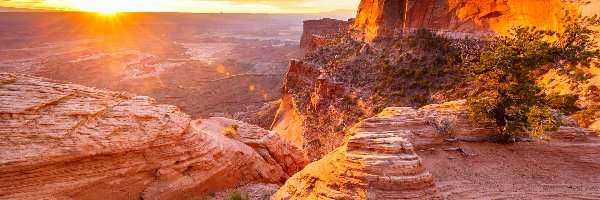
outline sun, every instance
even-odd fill
[[[116,0],[72,0],[71,3],[73,7],[82,11],[93,12],[103,15],[111,16],[121,12],[127,11],[127,6],[124,6],[124,1]]]

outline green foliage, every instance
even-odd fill
[[[242,195],[239,191],[234,191],[230,196],[225,199],[228,200],[250,200],[250,199],[247,195],[243,196]]]
[[[597,49],[593,40],[594,31],[587,27],[600,24],[596,17],[582,17],[576,18],[566,17],[565,31],[561,33],[555,33],[550,31],[538,30],[534,27],[515,27],[509,36],[496,37],[490,44],[489,48],[481,52],[471,64],[470,69],[470,74],[477,87],[477,92],[467,100],[472,117],[476,119],[490,119],[495,121],[499,129],[498,133],[501,138],[508,138],[522,132],[528,132],[535,136],[540,136],[546,130],[550,130],[557,127],[559,122],[557,115],[552,109],[558,109],[573,113],[576,97],[558,96],[547,96],[536,83],[540,75],[550,70],[554,69],[569,76],[571,81],[579,82],[587,78],[584,68],[588,67],[593,60],[600,57],[600,53]]]
[[[394,38],[389,38],[386,43],[391,43],[389,49],[399,49],[399,52],[382,53],[387,62],[379,62],[374,64],[378,70],[377,84],[373,89],[376,98],[382,99],[379,103],[383,106],[396,106],[401,105],[405,106],[420,107],[433,102],[431,95],[438,93],[443,93],[453,90],[465,82],[463,78],[465,73],[461,66],[461,51],[459,43],[466,41],[455,40],[444,37],[425,29],[420,29],[415,31],[406,37]],[[452,92],[456,97],[454,98],[460,98],[462,93],[460,89]],[[451,100],[447,96],[447,100]]]
[[[551,108],[559,110],[564,114],[571,114],[576,112],[580,110],[578,106],[577,105],[577,100],[579,99],[579,95],[567,94],[563,95],[555,94],[551,94],[547,96],[549,105]]]
[[[593,106],[592,106],[587,109],[580,111],[576,113],[572,116],[574,120],[576,120],[579,124],[579,125],[583,127],[587,127],[593,124],[594,123],[596,119],[600,117],[600,105],[595,105]]]

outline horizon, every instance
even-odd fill
[[[338,10],[334,11],[324,12],[316,12],[312,13],[308,12],[304,13],[269,13],[253,12],[255,13],[249,12],[188,12],[166,11],[143,11],[121,12],[117,12],[114,14],[143,13],[161,13],[170,14],[168,13],[175,14],[251,14],[282,15],[307,15],[330,14],[335,15],[354,14],[355,10]],[[14,10],[1,10],[4,8],[0,6],[0,13],[86,13],[93,14],[98,13],[93,11],[70,11],[48,10],[28,9],[12,11]]]
[[[278,14],[311,14],[343,12],[356,12],[359,0],[344,0],[335,2],[320,0],[306,0],[290,2],[285,2],[274,0],[265,1],[251,0],[212,0],[208,1],[202,0],[182,0],[178,1],[166,0],[161,0],[149,2],[141,0],[134,0],[123,2],[113,0],[100,2],[93,0],[48,0],[40,1],[26,0],[22,1],[0,0],[0,12],[91,12],[108,14],[136,12],[151,13],[255,13]]]

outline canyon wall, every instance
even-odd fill
[[[309,49],[313,49],[317,46],[319,42],[319,38],[347,32],[350,26],[353,22],[352,19],[346,21],[327,18],[316,20],[310,20],[304,21],[303,28],[303,32],[300,43],[301,48]]]
[[[562,18],[567,10],[573,13],[582,13],[587,15],[598,14],[598,0],[586,1],[536,0],[452,0],[362,0],[359,6],[359,10],[353,28],[354,33],[360,38],[370,41],[378,37],[385,37],[400,34],[421,28],[429,29],[453,37],[477,36],[482,37],[499,34],[505,34],[513,27],[521,25],[528,26],[535,26],[539,28],[559,31],[562,26]]]
[[[303,154],[276,133],[237,121],[221,118],[215,118],[193,121],[174,106],[158,104],[151,98],[94,89],[77,85],[55,83],[41,78],[9,74],[0,74],[0,134],[4,137],[0,142],[0,199],[105,199],[109,197],[113,199],[187,199],[205,195],[248,183],[270,183],[281,184],[308,163]],[[221,132],[235,125],[237,130],[234,137],[225,137]]]
[[[342,132],[346,124],[350,126],[356,122],[348,119],[351,115],[335,108],[342,105],[350,105],[343,101],[346,94],[347,96],[347,88],[334,81],[324,73],[321,68],[309,62],[304,62],[300,60],[292,60],[282,88],[282,98],[281,103],[273,122],[271,129],[277,132],[297,147],[299,148],[312,160],[320,158],[334,149],[340,146],[344,135]]]

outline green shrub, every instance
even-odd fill
[[[242,194],[238,191],[234,191],[230,196],[225,199],[228,200],[249,200],[251,199],[247,196],[249,195],[242,196]]]
[[[600,25],[600,21],[596,17],[588,18],[584,17],[578,18],[566,17],[565,31],[559,34],[550,31],[538,30],[534,27],[518,27],[513,29],[509,36],[497,37],[490,43],[490,47],[482,52],[470,68],[471,77],[479,91],[470,96],[467,102],[472,117],[476,119],[483,118],[494,120],[498,128],[498,136],[507,142],[516,134],[528,132],[534,136],[541,136],[543,131],[552,129],[558,126],[557,114],[550,108],[554,107],[570,112],[576,109],[574,103],[578,98],[571,96],[560,96],[548,97],[536,83],[540,75],[539,71],[546,71],[554,69],[570,77],[571,81],[578,82],[586,78],[583,68],[587,68],[592,61],[600,57],[600,51],[597,50],[593,36],[596,32],[587,27],[594,25]],[[546,38],[557,38],[550,41]]]
[[[551,108],[559,110],[563,113],[568,115],[576,112],[579,111],[577,104],[579,97],[578,95],[568,94],[564,95],[554,94],[550,94],[552,95],[548,95],[549,105]]]

